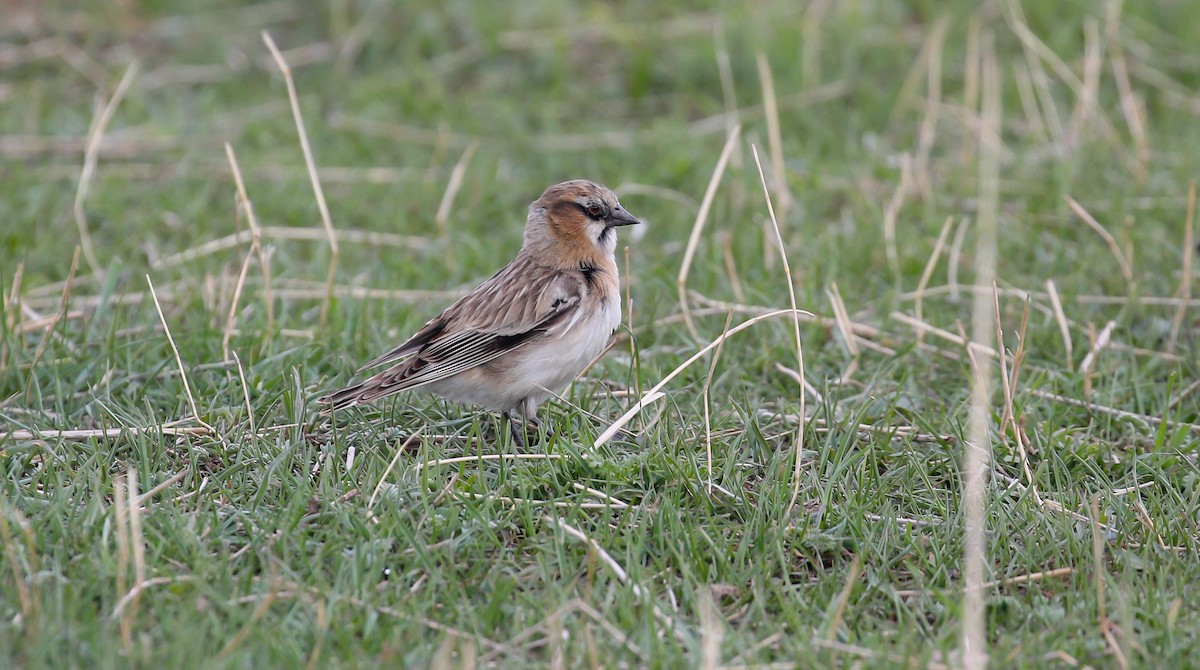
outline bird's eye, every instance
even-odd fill
[[[599,218],[603,213],[603,208],[599,205],[595,203],[590,203],[586,208],[587,213],[594,218]]]

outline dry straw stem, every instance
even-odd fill
[[[1088,16],[1083,21],[1084,44],[1083,63],[1083,79],[1080,85],[1081,91],[1068,126],[1068,137],[1071,144],[1078,146],[1082,127],[1092,109],[1096,107],[1096,91],[1099,85],[1100,72],[1102,63],[1098,23],[1094,17]]]
[[[785,282],[788,291],[797,358],[797,371],[801,381],[806,380],[802,342],[800,331],[800,321],[795,292],[793,277],[779,225],[756,147],[752,145],[752,152],[760,179],[768,212],[773,229],[783,267]],[[791,498],[785,512],[785,516],[790,516],[799,496],[806,412],[806,394],[802,384],[798,400],[798,415],[801,419],[797,422],[793,476],[793,488]]]
[[[630,587],[635,597],[648,599],[651,595],[635,583],[631,582],[625,569],[598,543],[580,530],[555,517],[548,517],[551,522],[570,536],[585,543],[598,560],[610,569],[622,584]],[[682,635],[674,620],[657,606],[652,604],[652,611],[657,620],[683,641]]]
[[[215,433],[214,429],[201,418],[191,390],[185,368],[162,309],[149,274],[147,273],[146,278],[152,298],[169,343],[174,354],[192,414],[194,419],[210,433]]]
[[[710,362],[709,370],[706,376],[702,391],[702,401],[704,409],[705,441],[705,448],[708,471],[707,493],[711,498],[712,492],[714,475],[713,464],[710,401],[710,390],[713,376],[723,348],[724,337],[722,337],[721,342],[717,347]],[[729,311],[726,320],[722,333],[723,336],[728,333],[734,312]]]
[[[225,143],[226,154],[235,182],[239,202],[246,218],[251,236],[251,247],[244,262],[228,315],[226,333],[222,342],[222,349],[225,359],[229,358],[228,344],[229,340],[229,332],[233,327],[241,285],[244,281],[252,254],[258,257],[263,276],[263,299],[265,303],[267,322],[266,328],[269,333],[274,328],[274,298],[272,294],[269,258],[262,245],[262,230],[259,225],[246,189],[238,162],[233,149],[229,143]]]
[[[851,357],[851,362],[841,376],[843,382],[850,380],[859,367],[861,353],[843,300],[836,282],[832,282],[827,290],[827,294],[834,312],[836,324],[842,337],[843,344]]]
[[[265,30],[261,33],[264,41],[273,56],[285,79],[286,87],[306,165],[329,244],[331,255],[326,284],[330,292],[322,303],[320,319],[322,326],[326,321],[339,254],[337,235],[334,230],[316,166],[304,125],[297,93],[290,68],[279,51],[269,33]]]
[[[477,500],[496,501],[514,507],[518,505],[541,506],[546,506],[563,509],[596,510],[612,510],[620,507],[609,502],[598,503],[588,502],[575,502],[556,500],[545,500],[517,497],[503,496],[492,493],[484,494],[469,492],[456,492],[455,495]]]
[[[127,593],[126,588],[128,567],[131,541],[126,517],[128,509],[126,502],[126,478],[116,477],[113,483],[113,507],[116,525],[117,558],[116,587],[119,595],[118,601]],[[130,618],[122,612],[118,617],[119,633],[127,655],[132,648],[133,643]]]
[[[0,510],[0,539],[3,543],[15,587],[23,621],[22,625],[26,633],[34,633],[38,622],[37,613],[39,598],[37,593],[39,581],[31,578],[31,574],[40,574],[37,568],[40,564],[36,552],[36,548],[29,523],[17,508],[10,508],[5,498],[4,508]],[[25,538],[26,562],[22,561],[17,552],[21,544],[14,537],[9,525],[9,514],[14,517],[18,527],[23,533]],[[31,568],[26,570],[25,564]]]
[[[850,567],[844,584],[837,601],[833,615],[826,632],[826,640],[832,641],[836,638],[842,622],[843,617],[853,591],[853,587],[861,572],[862,564],[862,555],[856,555]]]
[[[738,125],[738,107],[735,87],[732,70],[731,61],[725,39],[723,22],[717,22],[713,28],[713,39],[719,77],[721,83],[724,106],[725,127],[726,135],[732,134]],[[735,168],[740,168],[742,161],[741,154],[734,154],[732,158]]]
[[[1090,515],[1093,544],[1093,572],[1099,618],[1098,623],[1103,636],[1122,670],[1126,670],[1130,667],[1126,656],[1115,638],[1113,631],[1122,632],[1116,624],[1108,617],[1104,581],[1105,568],[1104,561],[1104,539],[1105,533],[1100,521],[1099,499],[1098,495],[1092,495],[1090,509]]]
[[[382,475],[373,492],[368,502],[368,512],[372,509],[379,493],[391,472],[394,468],[402,454],[406,452],[411,444],[418,438],[424,430],[426,426],[422,425],[418,430],[409,435],[397,450],[395,454]]]
[[[801,85],[806,88],[814,86],[820,81],[821,75],[820,59],[822,54],[821,23],[832,4],[830,0],[813,0],[805,10],[802,22],[802,76]]]
[[[437,459],[417,464],[413,470],[413,474],[418,473],[423,469],[458,463],[507,460],[554,460],[568,458],[564,454],[512,453],[503,453],[501,454],[485,454]],[[411,436],[400,450],[404,451],[412,437]]]
[[[756,62],[763,92],[763,102],[768,134],[768,142],[771,156],[772,180],[772,187],[779,206],[779,218],[786,220],[791,204],[792,198],[787,186],[785,167],[778,109],[771,67],[765,54],[760,51],[756,53]],[[767,246],[764,250],[764,261],[768,269],[773,267],[774,257]]]
[[[935,24],[927,40],[930,44],[927,68],[926,94],[925,107],[918,135],[918,144],[913,163],[913,170],[916,190],[926,202],[931,201],[933,196],[932,180],[929,173],[929,155],[936,138],[936,132],[941,108],[942,52],[949,22],[943,15]]]
[[[987,557],[985,531],[986,481],[990,458],[990,425],[992,386],[992,369],[990,364],[979,360],[968,347],[972,370],[970,412],[968,424],[969,440],[965,443],[963,508],[964,514],[964,542],[963,571],[965,587],[961,636],[961,652],[966,670],[981,670],[987,666],[987,642],[984,612],[985,601],[983,585]],[[976,247],[976,281],[989,285],[995,281],[999,187],[1000,128],[1001,124],[1000,73],[994,50],[992,33],[988,32],[983,37],[981,126],[978,171],[979,208]],[[986,296],[976,294],[973,307],[971,341],[987,346],[994,335],[993,308]]]
[[[1132,269],[1123,252],[1120,248],[1116,240],[1097,220],[1069,195],[1064,195],[1064,199],[1070,208],[1078,217],[1098,234],[1103,239],[1115,258],[1130,290],[1134,282],[1134,277]]]
[[[1094,340],[1091,348],[1080,365],[1079,370],[1083,375],[1084,385],[1084,393],[1085,397],[1090,399],[1092,388],[1092,368],[1100,352],[1109,346],[1111,339],[1112,332],[1116,325],[1116,322],[1110,320]]]
[[[971,222],[970,218],[964,217],[957,228],[951,243],[947,269],[947,288],[952,301],[956,302],[960,301],[958,277],[958,269],[960,264],[962,248],[965,242],[966,234]]]
[[[713,597],[712,590],[706,585],[700,585],[696,591],[696,599],[698,603],[698,616],[700,624],[701,650],[699,667],[703,670],[718,670],[721,666],[721,645],[724,638],[724,621]]]
[[[254,239],[254,232],[248,229],[222,237],[156,260],[150,265],[155,270],[182,264],[250,242]],[[364,244],[375,246],[390,246],[423,251],[431,246],[430,240],[422,237],[351,229],[338,231],[338,239],[342,242]],[[270,226],[260,226],[261,239],[308,241],[323,241],[328,239],[323,228]]]
[[[1019,575],[1007,578],[991,580],[984,583],[983,587],[989,589],[997,587],[1016,586],[1027,584],[1045,579],[1069,576],[1075,574],[1075,567],[1064,567],[1049,570]],[[906,598],[927,594],[925,590],[898,590],[894,593],[899,597]]]
[[[467,167],[478,149],[480,143],[479,140],[473,140],[467,146],[452,170],[444,192],[435,216],[436,225],[444,242],[447,240],[449,232],[448,228],[450,215],[456,195],[461,188]],[[448,254],[446,258],[453,259],[453,254]]]
[[[922,309],[924,293],[943,250],[953,221],[953,216],[948,216],[940,230],[933,249],[920,278],[914,296],[914,310],[917,320],[923,320],[923,314]],[[918,333],[918,345],[923,339],[923,334]]]
[[[1052,279],[1046,279],[1046,294],[1051,305],[1063,341],[1065,356],[1065,364],[1068,371],[1074,371],[1073,354],[1073,345],[1069,322],[1066,316],[1055,284]]]
[[[1038,86],[1045,86],[1043,104],[1051,104],[1048,80],[1040,66],[1042,61],[1049,65],[1059,79],[1070,88],[1086,111],[1099,125],[1106,138],[1115,149],[1123,149],[1120,139],[1111,123],[1103,113],[1093,90],[1080,80],[1066,63],[1032,32],[1025,20],[1018,0],[1006,0],[1004,7],[1005,18],[1025,49],[1027,60],[1033,61],[1031,68],[1036,64],[1035,77],[1040,77],[1042,81]],[[1059,138],[1064,137],[1059,127]],[[1059,120],[1055,111],[1055,121]]]
[[[1122,0],[1109,0],[1106,4],[1106,34],[1108,51],[1114,77],[1119,93],[1121,108],[1135,146],[1135,155],[1143,171],[1150,158],[1150,149],[1141,105],[1134,93],[1121,44],[1121,18]]]
[[[944,296],[952,296],[957,292],[991,295],[993,287],[974,284],[952,286],[946,285],[928,288],[924,293],[925,297]],[[1175,297],[1151,296],[1136,296],[1136,304],[1147,306],[1174,307],[1186,306],[1188,308],[1200,307],[1200,299],[1192,298],[1185,300]],[[1128,305],[1131,297],[1089,294],[1079,294],[1071,297],[1076,304],[1090,305]],[[1038,300],[1048,300],[1047,294],[1033,290],[1017,288],[1003,288],[998,290],[1001,297],[1025,300],[1031,298]],[[916,293],[904,293],[897,297],[903,300],[912,300]]]
[[[77,226],[84,255],[92,272],[99,275],[103,273],[90,236],[84,206],[96,168],[99,148],[103,141],[104,133],[119,104],[128,90],[138,70],[138,64],[136,60],[130,63],[112,96],[102,109],[99,116],[95,118],[90,131],[85,151],[84,161],[73,206],[73,214]]]
[[[867,661],[873,661],[866,667],[923,667],[927,670],[950,670],[951,666],[934,661],[927,661],[923,666],[910,656],[890,653],[882,653],[878,651],[841,642],[818,637],[814,637],[811,642],[815,646],[855,656]],[[759,670],[764,667],[759,665],[750,666],[726,666],[724,670]],[[788,663],[781,666],[785,668],[793,668],[808,667],[803,665],[794,663]],[[855,664],[849,667],[860,667]],[[771,668],[776,666],[765,666]]]
[[[92,439],[116,439],[126,436],[149,434],[155,434],[179,436],[199,436],[212,434],[211,427],[171,427],[158,425],[146,427],[128,427],[105,429],[89,429],[67,430],[41,429],[15,430],[0,434],[0,441],[9,439],[14,440],[44,440],[57,439],[82,441]]]
[[[699,335],[692,320],[687,299],[687,281],[692,261],[709,214],[716,191],[737,141],[741,128],[740,124],[733,127],[727,138],[707,187],[690,234],[677,280],[677,284],[681,309],[687,329],[693,338],[699,340]]]
[[[240,382],[243,393],[247,414],[247,418],[249,429],[251,434],[257,434],[256,424],[247,383],[242,363],[239,356],[236,352],[231,352],[236,363]]]
[[[698,360],[730,337],[762,321],[780,316],[795,314],[793,310],[782,309],[769,312],[755,316],[730,329],[691,356],[642,395],[640,399],[598,436],[592,445],[592,449],[596,449],[611,440],[631,420],[645,408],[665,396],[662,390],[667,384]],[[807,312],[799,312],[799,314],[813,316]]]
[[[1182,258],[1182,274],[1179,287],[1175,296],[1181,299],[1173,321],[1168,342],[1167,349],[1171,351],[1175,350],[1181,328],[1186,315],[1187,305],[1191,298],[1193,281],[1192,272],[1193,260],[1195,251],[1194,228],[1197,183],[1194,178],[1190,183],[1189,187],[1184,227]]]
[[[883,228],[887,258],[894,277],[898,280],[900,276],[899,262],[896,238],[896,222],[900,211],[908,194],[912,187],[912,158],[907,152],[899,155],[900,165],[900,180],[884,211]]]
[[[71,292],[73,280],[77,271],[80,255],[80,247],[77,246],[74,251],[68,275],[59,300],[58,309],[53,317],[53,322],[46,328],[45,332],[41,338],[30,363],[31,370],[37,365],[47,346],[57,324],[67,313],[67,307]],[[34,378],[31,373],[28,383],[32,384]]]
[[[1035,389],[1031,389],[1029,393],[1036,397],[1082,408],[1095,413],[1139,421],[1149,425],[1164,425],[1171,428],[1184,429],[1196,433],[1200,433],[1200,424],[1188,423],[1119,409],[1084,400],[1080,400],[1061,395]]]

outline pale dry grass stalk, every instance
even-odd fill
[[[793,276],[776,214],[756,147],[752,145],[752,152],[760,179],[769,216],[775,235],[779,253],[782,263],[785,282],[788,291],[797,359],[797,373],[802,381],[806,380],[802,340],[800,332],[800,321]],[[799,496],[802,464],[806,415],[806,398],[805,389],[801,385],[798,401],[798,415],[801,419],[797,422],[793,476],[793,487],[791,497],[784,516],[790,516]]]
[[[1026,120],[1031,135],[1039,145],[1045,145],[1050,143],[1050,139],[1038,105],[1038,100],[1027,64],[1013,63],[1013,73],[1019,100],[1021,104]],[[964,143],[965,146],[971,143]]]
[[[337,236],[335,232],[303,121],[300,105],[291,70],[268,32],[264,30],[261,34],[263,40],[283,74],[292,111],[307,169],[330,248],[330,261],[326,282],[329,292],[321,305],[320,324],[325,325],[329,307],[332,298],[332,289],[339,257],[339,250]]]
[[[165,333],[175,358],[193,417],[197,422],[211,433],[215,433],[214,429],[202,419],[197,407],[183,362],[170,329],[166,320],[149,274],[146,277],[150,292]]]
[[[1090,503],[1092,539],[1093,551],[1093,573],[1096,596],[1099,628],[1118,664],[1122,670],[1126,670],[1130,667],[1127,657],[1115,637],[1114,630],[1121,632],[1114,622],[1108,617],[1107,610],[1106,594],[1104,584],[1105,567],[1104,562],[1104,540],[1105,532],[1100,520],[1099,495],[1092,495]]]
[[[1114,148],[1119,150],[1123,149],[1116,131],[1102,110],[1092,88],[1082,81],[1062,59],[1031,30],[1026,22],[1018,0],[1006,0],[1003,8],[1005,17],[1012,29],[1026,50],[1027,56],[1038,61],[1037,67],[1040,72],[1042,60],[1049,65],[1059,79],[1069,87],[1079,100],[1086,113],[1094,119],[1107,139]],[[1095,55],[1090,57],[1097,79],[1099,75],[1099,54],[1097,50]],[[1048,78],[1045,91],[1049,96]]]
[[[822,51],[821,47],[822,43],[821,23],[829,9],[831,4],[830,0],[815,0],[806,7],[802,20],[801,65],[802,78],[801,87],[810,88],[817,85],[821,78],[820,58]]]
[[[691,319],[690,310],[687,299],[687,281],[691,265],[709,214],[715,194],[740,134],[740,125],[735,125],[730,132],[711,176],[691,231],[677,279],[678,296],[685,324],[693,339],[701,339]]]
[[[1116,320],[1110,320],[1095,338],[1089,351],[1079,366],[1079,372],[1084,376],[1084,394],[1087,399],[1091,399],[1093,366],[1098,358],[1099,353],[1109,346],[1112,333],[1116,325]]]
[[[242,363],[236,351],[231,353],[236,363],[241,387],[247,412],[247,418],[250,434],[256,434],[256,424],[247,383]]]
[[[851,358],[851,362],[841,376],[843,382],[850,380],[858,369],[860,364],[861,354],[857,338],[854,333],[844,301],[840,293],[837,283],[832,282],[826,292],[834,312],[837,327],[842,337],[843,344]]]
[[[1088,16],[1083,23],[1084,43],[1083,66],[1083,77],[1079,96],[1068,126],[1068,136],[1072,145],[1079,145],[1082,127],[1096,106],[1096,93],[1099,85],[1101,66],[1101,42],[1098,25],[1096,18]]]
[[[497,495],[493,493],[482,494],[466,491],[454,493],[455,497],[463,497],[478,500],[494,501],[513,507],[520,505],[528,506],[551,507],[558,509],[568,509],[589,510],[610,511],[619,507],[609,502],[596,503],[590,502],[577,502],[557,500],[547,500]]]
[[[39,624],[37,614],[39,606],[38,580],[33,577],[41,572],[37,569],[40,563],[36,553],[36,547],[29,523],[19,509],[10,506],[5,498],[3,509],[0,509],[0,536],[12,576],[20,609],[21,625],[27,635],[35,635]],[[17,553],[22,544],[14,536],[9,524],[9,514],[15,518],[17,527],[24,537],[24,545],[27,561],[23,562]]]
[[[105,131],[119,104],[129,89],[138,70],[137,60],[130,63],[112,96],[103,107],[91,125],[85,151],[84,163],[80,176],[73,207],[73,214],[80,237],[80,243],[85,258],[93,273],[99,275],[103,274],[90,234],[84,206],[97,165],[99,148],[103,141]]]
[[[117,555],[116,586],[119,599],[127,593],[128,567],[132,542],[127,521],[128,507],[126,501],[126,479],[122,477],[116,477],[113,483],[113,506],[116,529]],[[133,648],[132,621],[123,608],[118,618],[119,633],[125,653],[129,655]]]
[[[945,221],[936,239],[934,247],[920,277],[914,296],[914,310],[917,320],[923,320],[923,314],[922,310],[924,293],[945,247],[945,243],[953,221],[953,216],[948,216]],[[918,332],[918,345],[923,341],[923,334]]]
[[[792,202],[792,197],[787,183],[778,108],[772,72],[769,61],[762,51],[756,53],[756,63],[762,89],[764,113],[767,126],[768,144],[770,152],[772,173],[771,186],[779,205],[778,218],[786,221]],[[769,269],[773,269],[775,257],[770,251],[770,234],[764,236],[764,265]],[[774,223],[778,229],[778,219]]]
[[[700,624],[701,650],[699,667],[703,670],[718,670],[721,666],[721,645],[724,638],[724,622],[720,612],[714,600],[711,588],[706,585],[702,585],[697,588],[696,598],[698,603],[698,616]]]
[[[826,633],[825,640],[832,641],[836,639],[855,584],[861,572],[862,566],[862,558],[860,554],[856,554],[851,564],[842,589],[839,594],[835,608]]]
[[[713,463],[710,399],[710,392],[712,380],[723,348],[724,336],[728,333],[734,312],[728,311],[726,321],[722,333],[721,343],[717,347],[712,357],[702,390],[702,401],[704,410],[705,444],[706,459],[708,467],[707,493],[711,498],[714,478]]]
[[[731,62],[725,38],[723,22],[719,22],[714,25],[713,32],[713,38],[719,77],[721,83],[724,108],[725,133],[728,138],[739,124],[738,106]],[[735,169],[740,169],[742,165],[742,154],[734,153],[732,157],[732,162]]]
[[[81,252],[81,248],[76,246],[73,255],[68,275],[58,302],[58,307],[53,318],[53,322],[47,327],[36,348],[30,364],[30,369],[35,368],[44,353],[47,346],[57,324],[66,314],[72,288],[72,282],[77,271]],[[33,383],[34,377],[31,373],[29,380],[29,384]]]
[[[611,571],[622,585],[628,586],[636,598],[649,600],[651,595],[637,584],[631,581],[626,571],[600,544],[580,530],[555,517],[548,517],[549,520],[566,534],[586,544],[593,555]],[[651,603],[652,612],[657,620],[678,638],[681,638],[681,632],[676,622],[656,605]]]
[[[971,135],[978,131],[978,117],[976,113],[979,94],[980,62],[980,46],[981,20],[977,14],[973,14],[968,22],[966,40],[964,62],[962,103],[967,129]],[[974,159],[974,143],[966,141],[961,143],[961,160],[964,165],[970,164]]]
[[[962,666],[968,670],[983,670],[988,663],[985,612],[984,575],[987,561],[985,501],[990,453],[990,414],[992,390],[992,369],[990,363],[978,360],[968,347],[972,373],[970,412],[968,427],[969,440],[965,443],[963,508],[965,537],[964,542],[963,571],[965,588],[961,634]],[[976,256],[976,282],[991,284],[995,281],[997,242],[997,216],[999,204],[999,160],[1001,149],[1000,133],[1002,118],[999,65],[994,50],[993,34],[987,32],[983,44],[981,123],[978,175],[979,202]],[[992,306],[984,296],[975,295],[972,317],[972,341],[987,346],[994,335],[995,326]]]
[[[371,496],[368,501],[368,512],[372,509],[377,498],[391,472],[395,467],[399,459],[408,449],[412,443],[420,437],[426,426],[422,425],[420,428],[408,436],[396,451],[373,491]]]
[[[759,314],[737,325],[698,351],[674,369],[649,390],[644,393],[641,398],[597,437],[591,448],[596,449],[611,440],[628,423],[644,409],[665,396],[662,389],[680,374],[707,353],[715,348],[728,338],[762,321],[781,316],[794,314],[793,310],[782,309]],[[804,311],[804,315],[813,316]]]
[[[1074,371],[1073,352],[1073,345],[1069,322],[1065,314],[1060,297],[1053,279],[1047,279],[1045,284],[1047,296],[1053,310],[1063,343],[1065,355],[1065,366],[1068,371]]]
[[[913,162],[913,176],[916,190],[926,202],[932,201],[933,187],[929,171],[929,162],[930,152],[935,142],[938,122],[942,105],[942,54],[949,21],[943,16],[936,22],[927,39],[930,45],[927,72],[925,109],[919,129],[917,147]]]
[[[457,457],[443,458],[416,464],[413,470],[414,475],[424,469],[451,464],[484,461],[515,460],[549,460],[566,459],[566,455],[558,454],[523,453],[504,453],[500,454],[483,454]],[[402,451],[407,447],[409,441],[406,441]]]
[[[1142,107],[1134,92],[1121,43],[1121,12],[1123,0],[1109,0],[1106,4],[1106,35],[1110,62],[1119,94],[1122,112],[1134,143],[1136,157],[1142,172],[1140,176],[1144,179],[1146,166],[1150,159],[1150,149]]]
[[[274,327],[274,299],[272,291],[269,255],[265,253],[262,243],[262,231],[247,193],[238,162],[233,149],[229,143],[225,143],[226,154],[234,179],[240,205],[248,224],[251,236],[251,247],[244,262],[227,318],[226,331],[222,341],[223,356],[228,359],[229,332],[233,329],[241,286],[244,282],[251,257],[257,256],[263,276],[263,300],[265,304],[267,323],[266,329],[270,333]]]
[[[956,229],[950,248],[947,270],[947,283],[950,297],[952,301],[957,302],[961,299],[958,278],[958,270],[960,265],[962,250],[966,237],[966,233],[970,226],[971,218],[964,217]]]
[[[1181,299],[1180,304],[1173,319],[1167,346],[1168,351],[1175,350],[1181,328],[1186,315],[1187,307],[1192,295],[1193,275],[1193,261],[1195,250],[1194,228],[1197,182],[1193,179],[1189,186],[1184,228],[1180,284],[1175,296]]]
[[[1065,201],[1073,212],[1086,224],[1102,238],[1112,253],[1126,281],[1128,289],[1132,290],[1135,279],[1132,268],[1125,255],[1114,237],[1091,214],[1069,195],[1064,195]]]
[[[744,303],[746,299],[739,275],[732,247],[732,236],[727,232],[720,237],[720,241],[724,265],[734,297],[739,303]]]
[[[1028,392],[1032,396],[1085,409],[1091,412],[1126,419],[1135,420],[1145,424],[1155,426],[1164,425],[1171,428],[1183,429],[1200,434],[1200,424],[1184,422],[1118,409],[1090,401],[1072,398],[1031,388]]]
[[[913,160],[910,154],[904,153],[899,155],[900,173],[899,182],[885,208],[883,219],[883,231],[888,262],[894,278],[898,281],[900,277],[900,271],[897,244],[896,225],[899,214],[912,187]]]
[[[473,140],[464,150],[458,161],[452,169],[444,192],[435,215],[435,222],[443,243],[448,245],[449,235],[449,219],[455,198],[462,186],[468,165],[480,146],[479,140]],[[454,254],[447,254],[443,257],[454,267],[456,263]]]
[[[54,430],[23,429],[0,433],[0,440],[8,439],[19,440],[49,440],[53,439],[72,440],[112,439],[143,434],[157,434],[179,436],[199,436],[211,434],[211,429],[207,427],[174,427],[157,425],[146,427],[129,427],[101,429]]]
[[[593,488],[585,486],[577,482],[573,482],[572,485],[575,489],[588,493],[609,503],[615,508],[628,508],[629,504],[608,494]]]
[[[1057,154],[1063,156],[1066,150],[1064,139],[1066,134],[1052,94],[1049,79],[1043,67],[1041,58],[1036,47],[1038,43],[1027,26],[1018,0],[1006,0],[1003,6],[1005,17],[1021,42],[1024,58],[1041,107],[1041,116],[1045,120],[1048,131],[1048,137]]]
[[[253,239],[253,230],[243,230],[155,260],[151,265],[152,269],[160,269],[185,263],[247,243]],[[428,238],[362,230],[346,229],[338,231],[338,240],[343,243],[355,243],[376,246],[389,246],[422,251],[429,249],[432,243]],[[261,236],[265,239],[305,241],[326,241],[327,237],[324,228],[271,226],[260,226]]]

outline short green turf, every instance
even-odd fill
[[[699,3],[160,2],[23,4],[0,23],[0,184],[0,666],[26,668],[769,667],[906,667],[958,663],[963,605],[962,463],[971,373],[962,343],[913,329],[917,290],[945,221],[951,222],[920,302],[920,320],[955,337],[970,330],[977,262],[980,54],[997,53],[1003,114],[997,274],[1004,348],[1024,354],[1012,406],[1028,442],[1029,482],[998,384],[992,399],[994,458],[987,493],[986,635],[992,667],[1188,667],[1200,665],[1199,302],[1182,303],[1188,183],[1200,174],[1200,3],[828,2]],[[645,226],[623,232],[618,253],[633,310],[612,351],[541,414],[553,434],[521,452],[488,415],[415,394],[325,418],[314,401],[516,254],[526,207],[548,184],[581,176],[609,184]],[[791,322],[777,318],[753,326],[686,369],[614,439],[594,449],[595,438],[651,387],[731,325],[790,303],[750,146],[762,152],[800,307],[826,319],[801,324],[809,396],[798,480],[793,476],[800,397]],[[266,29],[289,61],[340,252],[330,253],[281,75],[259,34]],[[742,132],[715,196],[686,281],[695,334],[683,323],[676,276],[736,106]],[[80,234],[75,209],[89,131],[133,60],[132,85],[111,114],[81,208],[91,243],[62,302]],[[258,262],[224,144],[236,153],[270,270]],[[834,322],[833,286],[864,337],[854,357]],[[772,148],[758,54],[769,64],[782,145]],[[115,498],[132,471],[142,493],[136,533]],[[186,374],[182,375],[148,289],[149,274]],[[172,436],[155,427],[202,423],[214,432]],[[1068,196],[1097,219],[1112,245],[1071,210]],[[462,182],[437,216],[457,165]],[[39,433],[53,430],[94,431],[71,439]],[[1050,280],[1062,301],[1061,321],[1047,293]],[[883,232],[895,214],[894,257]]]

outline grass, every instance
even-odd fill
[[[993,446],[983,504],[982,639],[994,667],[1186,667],[1198,664],[1200,327],[1190,287],[1189,184],[1200,174],[1200,5],[1194,3],[115,3],[85,11],[43,2],[16,11],[0,30],[0,663],[10,667],[843,667],[857,660],[872,668],[966,664],[963,470],[973,369],[963,333],[972,333],[975,297],[1000,318],[1007,385],[991,349],[970,345],[982,373],[993,383],[982,416]],[[611,352],[543,413],[556,435],[522,453],[490,432],[491,418],[425,396],[403,396],[335,419],[319,416],[314,399],[499,267],[517,251],[524,209],[550,183],[583,175],[612,185],[646,225],[621,241],[632,314]],[[996,295],[982,282],[979,220],[989,206],[979,175],[984,64],[995,63],[999,111]],[[646,393],[691,356],[753,316],[798,305],[804,373],[813,390],[801,402],[796,342],[788,312],[734,333],[666,385],[608,441],[596,439]],[[336,238],[332,254],[284,84],[261,32],[269,31],[289,67]],[[701,202],[730,129],[742,124],[690,260],[685,287],[694,335],[683,318],[677,279]],[[751,148],[756,147],[791,271],[786,277]],[[81,181],[90,132],[110,101],[92,172]],[[256,218],[239,202],[227,142]],[[113,95],[132,61],[139,64],[120,100]],[[93,254],[79,253],[82,221]]]

